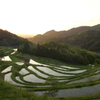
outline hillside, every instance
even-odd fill
[[[5,30],[0,29],[0,46],[18,46],[19,40],[21,39],[23,38],[21,38],[16,35]]]
[[[71,35],[76,34],[85,30],[91,29],[94,30],[92,29],[96,30],[100,29],[100,24],[96,25],[91,27],[87,26],[76,27],[78,28],[73,28],[67,31],[58,31],[52,30],[47,32],[42,35],[41,34],[39,35],[34,36],[33,38],[29,38],[28,40],[34,43],[42,43],[46,41],[53,40],[55,40],[55,38],[58,39],[56,38],[61,38]]]
[[[100,30],[87,30],[83,31],[77,34],[68,36],[64,38],[60,39],[58,39],[58,41],[64,43],[74,45],[78,45],[82,48],[93,51],[100,51],[100,46],[99,48],[100,44]]]
[[[49,41],[41,44],[33,44],[35,45],[30,44],[27,40],[25,43],[21,43],[18,47],[19,47],[18,50],[18,51],[29,54],[41,57],[45,57],[54,59],[68,63],[73,64],[82,65],[93,64],[98,63],[99,65],[100,61],[100,55],[98,55],[89,51],[84,50],[80,49],[77,48],[77,49],[70,48],[70,47],[63,43],[57,43],[53,41]]]

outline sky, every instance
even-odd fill
[[[100,0],[0,0],[0,29],[7,30],[15,34],[19,35],[23,35],[28,36],[28,35],[32,36],[38,34],[42,34],[48,31],[53,29],[57,31],[70,29],[74,27],[83,26],[92,26],[98,24],[100,24]]]

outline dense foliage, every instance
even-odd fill
[[[63,61],[68,63],[75,64],[85,64],[83,65],[91,63],[92,64],[94,64],[96,60],[98,64],[99,61],[100,62],[100,60],[99,60],[100,56],[98,56],[100,55],[96,56],[91,53],[89,53],[83,50],[77,49],[79,50],[74,49],[70,49],[66,44],[61,43],[59,44],[53,41],[46,42],[42,44],[37,44],[37,45],[35,44],[33,45],[29,42],[27,41],[23,43],[21,44],[23,45],[19,46],[19,51],[23,52],[24,53],[32,54],[38,56],[46,57],[55,59]],[[98,60],[95,59],[97,59],[98,57]]]
[[[21,39],[19,42],[18,51],[20,51],[24,53],[31,54],[35,54],[36,52],[36,48],[37,48],[36,44],[31,43],[31,42],[26,39]]]
[[[58,32],[53,30],[49,31],[42,35],[38,35],[30,39],[29,40],[34,43],[39,43],[39,44],[44,42],[49,41],[51,40],[56,42],[58,43],[62,43],[74,45],[78,45],[82,48],[92,51],[100,51],[100,46],[99,48],[100,43],[100,39],[99,41],[100,35],[100,25],[96,25],[92,27],[81,26],[83,27],[81,27],[73,28],[67,31],[60,31]]]
[[[83,48],[93,51],[100,51],[100,30],[87,30],[82,32],[81,32],[77,34],[64,38],[63,41],[64,42],[68,44],[77,45],[79,45]]]
[[[0,49],[0,59],[5,56],[5,52],[4,54],[3,50]]]

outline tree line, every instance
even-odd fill
[[[18,49],[20,51],[24,53],[32,54],[33,55],[38,56],[51,58],[66,62],[67,63],[76,64],[80,64],[84,65],[89,64],[100,63],[100,58],[99,54],[98,56],[91,53],[86,52],[85,50],[79,49],[78,50],[69,48],[66,44],[62,43],[57,43],[53,41],[49,41],[41,44],[33,44],[27,40],[23,41],[21,41],[19,46]]]

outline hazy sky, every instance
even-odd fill
[[[0,28],[7,30],[13,33],[22,34],[29,34],[29,35],[33,34],[44,33],[52,29],[58,30],[67,30],[73,27],[81,26],[86,25],[92,26],[93,25],[100,24],[100,0],[0,0]]]

